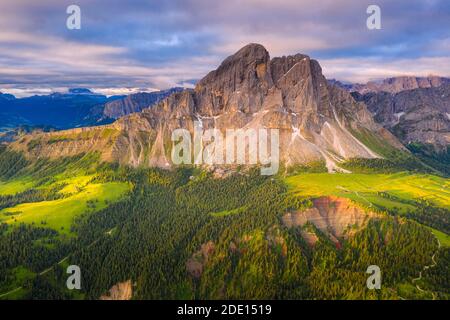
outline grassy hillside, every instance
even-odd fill
[[[436,176],[421,174],[412,174],[404,172],[393,174],[332,174],[322,173],[297,175],[286,178],[286,182],[292,192],[302,196],[309,196],[316,197],[326,195],[334,195],[348,198],[366,205],[381,205],[388,208],[397,208],[400,210],[405,210],[414,208],[414,201],[423,200],[427,200],[438,206],[446,208],[450,208],[450,180]],[[392,198],[388,197],[390,195],[394,196]]]
[[[71,234],[70,230],[75,218],[83,214],[89,214],[103,209],[122,198],[132,189],[132,185],[127,182],[102,181],[98,178],[102,166],[98,161],[98,156],[94,154],[83,155],[76,157],[68,158],[55,161],[43,160],[33,163],[26,163],[20,168],[14,172],[7,170],[7,164],[15,159],[20,159],[20,155],[9,152],[0,153],[0,160],[5,160],[0,167],[0,171],[4,172],[3,177],[0,176],[0,223],[5,223],[9,225],[19,225],[23,223],[39,226],[44,226],[57,231],[62,234]]]
[[[1,181],[0,179],[0,195],[11,195],[16,194],[20,192],[22,192],[32,187],[34,182],[30,179],[21,178],[23,179],[19,179],[7,181]]]
[[[0,222],[14,225],[15,224],[25,223],[45,226],[63,233],[69,233],[71,225],[75,217],[87,212],[91,213],[105,208],[110,204],[121,198],[126,192],[130,190],[130,185],[126,183],[110,182],[109,183],[97,184],[92,183],[80,187],[78,184],[71,184],[66,186],[61,192],[65,193],[66,197],[57,200],[32,203],[24,203],[11,207],[6,208],[0,211]]]

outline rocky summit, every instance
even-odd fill
[[[348,91],[327,82],[317,61],[303,54],[272,58],[264,47],[258,44],[249,44],[223,61],[221,65],[198,82],[195,88],[174,93],[151,108],[121,118],[109,125],[30,135],[25,136],[11,145],[14,149],[23,151],[29,158],[70,156],[86,152],[99,152],[103,160],[132,165],[168,167],[173,166],[170,155],[172,146],[171,135],[174,129],[184,128],[193,133],[195,120],[204,128],[215,128],[223,132],[229,129],[279,129],[280,159],[287,167],[319,161],[325,163],[329,171],[342,171],[338,164],[348,158],[377,158],[382,157],[362,137],[375,138],[398,149],[403,147],[392,134],[374,121],[370,112],[364,103],[355,101]]]

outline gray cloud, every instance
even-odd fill
[[[418,74],[433,73],[449,76],[450,36],[450,2],[445,0],[422,0],[376,1],[382,10],[382,31],[369,31],[366,27],[366,8],[373,1],[363,0],[245,0],[212,1],[208,0],[128,1],[70,0],[18,0],[0,3],[0,89],[41,88],[85,86],[113,92],[135,90],[139,88],[163,88],[188,82],[201,77],[219,64],[221,60],[249,42],[262,43],[275,56],[300,52],[308,54],[320,61],[327,76],[352,81],[360,81],[401,74]],[[82,29],[74,31],[65,29],[66,7],[74,2],[82,9]]]

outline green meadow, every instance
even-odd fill
[[[122,182],[90,183],[94,175],[86,175],[88,176],[61,177],[50,185],[50,187],[58,182],[65,185],[59,192],[65,196],[57,200],[26,203],[18,204],[18,205],[0,210],[0,221],[12,225],[16,225],[22,223],[33,224],[39,226],[46,226],[64,234],[69,234],[71,225],[75,217],[86,212],[94,212],[105,208],[110,204],[122,198],[131,188],[131,184]],[[5,195],[21,192],[33,186],[33,183],[28,184],[20,180],[1,185],[0,194]]]
[[[448,179],[426,174],[397,173],[393,174],[344,174],[338,173],[334,174],[324,173],[306,173],[285,178],[290,191],[300,196],[311,197],[316,197],[330,195],[349,198],[366,206],[379,205],[391,209],[396,209],[401,212],[405,212],[414,208],[414,202],[420,200],[427,200],[437,206],[445,208],[450,208],[450,183]],[[388,196],[381,196],[380,193],[382,193]]]
[[[244,212],[248,209],[248,208],[244,206],[231,210],[224,210],[224,211],[209,213],[214,217],[222,217],[237,214]]]
[[[11,195],[22,192],[28,189],[33,186],[33,181],[30,179],[15,179],[17,180],[7,181],[0,181],[0,195]]]
[[[438,230],[431,228],[429,228],[430,230],[435,236],[439,241],[442,247],[450,247],[450,236]]]

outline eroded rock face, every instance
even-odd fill
[[[329,196],[327,197],[321,197],[313,200],[313,207],[303,211],[292,213],[286,213],[282,218],[283,224],[289,228],[296,227],[303,227],[307,222],[311,223],[330,238],[333,242],[338,242],[338,238],[347,237],[355,230],[362,227],[367,223],[369,219],[377,215],[372,212],[368,212],[357,206],[348,199]],[[301,230],[302,235],[309,244],[314,244],[318,239],[314,233],[305,229]]]
[[[447,147],[450,143],[450,84],[444,84],[438,87],[420,88],[412,90],[403,91],[393,94],[387,92],[369,93],[362,95],[355,95],[356,99],[364,102],[373,114],[375,119],[386,128],[392,131],[403,143],[407,144],[413,142],[417,142],[434,145],[438,151]]]
[[[202,244],[200,250],[194,253],[191,258],[190,257],[186,263],[186,269],[190,275],[194,278],[199,279],[201,276],[204,268],[207,263],[210,256],[214,252],[215,246],[213,242],[209,241],[208,243]]]
[[[124,116],[132,113],[139,112],[159,102],[175,92],[179,92],[183,90],[182,88],[172,88],[172,89],[147,93],[146,92],[131,94],[122,99],[112,101],[105,104],[101,115],[101,119],[104,118],[117,119]]]
[[[132,297],[132,284],[131,280],[128,280],[128,281],[116,284],[109,290],[107,294],[100,297],[100,300],[130,300]]]
[[[172,145],[171,136],[174,129],[184,128],[193,133],[193,122],[198,121],[204,129],[215,128],[224,134],[227,129],[278,129],[280,138],[280,161],[289,166],[317,161],[326,162],[329,171],[339,171],[339,162],[352,157],[375,158],[380,156],[356,139],[352,132],[364,129],[374,135],[382,135],[386,143],[401,147],[397,140],[383,128],[374,122],[365,105],[354,100],[348,92],[334,85],[329,85],[322,72],[318,62],[300,54],[292,56],[271,59],[265,48],[257,44],[250,44],[226,59],[219,67],[200,80],[195,89],[173,94],[155,106],[122,118],[111,125],[86,129],[90,133],[69,130],[52,134],[44,134],[24,138],[12,146],[32,157],[55,157],[93,151],[101,152],[103,160],[119,162],[136,166],[140,165],[157,166],[166,168],[172,165],[170,154]],[[70,135],[71,139],[65,139],[64,135]],[[119,134],[110,134],[111,130]]]

